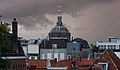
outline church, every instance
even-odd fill
[[[58,11],[59,15],[57,17],[57,21],[55,26],[52,28],[48,34],[47,38],[43,39],[38,39],[22,40],[27,42],[22,42],[22,41],[21,39],[21,44],[23,48],[24,52],[26,55],[27,57],[28,55],[28,59],[36,60],[40,60],[47,59],[54,60],[56,57],[59,62],[59,60],[74,59],[80,59],[82,57],[87,57],[90,48],[88,42],[86,40],[79,38],[75,38],[75,40],[72,36],[71,38],[71,34],[70,32],[64,25],[62,21],[62,19],[61,10]],[[59,4],[59,8],[60,10],[60,6]]]
[[[40,58],[38,59],[53,59],[57,58],[58,62],[59,60],[74,59],[79,59],[81,55],[80,54],[83,49],[89,49],[89,45],[88,45],[87,41],[84,40],[80,38],[71,39],[71,33],[69,31],[64,25],[62,21],[61,11],[59,9],[59,14],[61,14],[57,16],[57,21],[55,27],[54,26],[48,34],[48,39],[45,39],[42,45],[40,45],[40,49],[39,53],[40,52],[39,56]],[[88,52],[90,50],[87,50],[87,54]]]

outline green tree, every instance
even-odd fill
[[[8,64],[8,61],[1,58],[1,57],[6,55],[6,52],[7,54],[10,50],[11,45],[9,40],[8,36],[10,29],[8,26],[8,24],[0,24],[0,70],[2,69],[2,70],[6,68]]]
[[[91,46],[91,50],[96,49],[96,45],[92,44],[90,44]]]

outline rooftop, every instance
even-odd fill
[[[105,51],[95,60],[93,64],[96,64],[100,62],[108,62],[109,66],[108,67],[109,70],[120,70],[120,60],[115,54],[112,50],[107,50]]]

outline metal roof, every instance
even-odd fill
[[[61,26],[56,26],[53,28],[52,29],[50,32],[51,33],[56,33],[54,32],[63,33],[69,33],[68,29],[64,26],[63,25]]]

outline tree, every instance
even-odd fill
[[[1,57],[6,55],[6,52],[7,54],[10,50],[11,46],[8,36],[10,29],[8,26],[8,24],[0,24],[0,69],[3,69],[1,70],[5,69],[8,64],[8,61],[1,58]]]

